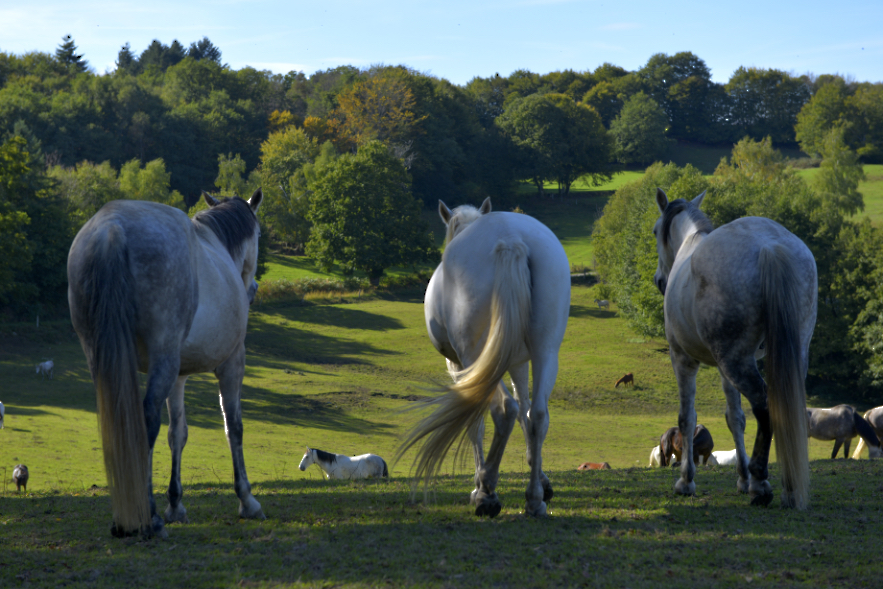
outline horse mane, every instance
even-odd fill
[[[688,206],[692,204],[684,199],[677,199],[670,202],[663,212],[661,229],[662,233],[662,243],[667,247],[670,236],[672,222],[677,215],[683,212],[686,212],[690,221],[692,221],[700,233],[709,233],[715,228],[706,215],[696,206]]]
[[[220,199],[219,204],[195,214],[193,218],[193,222],[206,226],[219,238],[232,257],[237,257],[241,251],[243,243],[254,236],[257,229],[257,219],[247,202],[238,197]]]
[[[314,449],[317,457],[320,461],[328,463],[332,463],[336,462],[336,454],[326,452],[318,449]]]
[[[454,236],[467,226],[482,216],[482,214],[478,209],[471,205],[461,205],[452,210],[453,214],[447,225],[445,244],[446,245],[452,240]]]

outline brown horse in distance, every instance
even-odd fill
[[[671,427],[661,436],[660,441],[661,452],[660,461],[660,466],[668,466],[669,458],[672,454],[679,463],[681,456],[683,442],[681,434],[678,427]],[[695,464],[707,464],[709,458],[713,450],[714,445],[712,437],[709,431],[702,424],[697,424],[694,431],[693,441],[694,451],[693,455]]]
[[[612,469],[608,462],[599,463],[591,462],[585,462],[578,466],[577,470],[583,471],[584,470],[597,470]]]
[[[615,382],[615,389],[621,384],[625,386],[632,385],[633,387],[634,383],[633,373],[627,373]]]

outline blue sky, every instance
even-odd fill
[[[35,0],[31,2],[0,0],[0,51],[17,54],[33,51],[53,53],[65,34],[71,34],[90,65],[98,74],[113,70],[119,48],[128,41],[137,55],[155,38],[168,45],[176,38],[186,47],[206,36],[222,51],[222,60],[236,70],[248,66],[284,73],[295,70],[308,74],[340,65],[402,64],[462,86],[475,76],[507,75],[518,68],[540,73],[565,69],[592,70],[606,61],[633,71],[645,64],[652,54],[691,51],[707,63],[715,81],[725,83],[739,66],[780,69],[792,73],[837,73],[862,81],[883,82],[883,0],[800,1],[684,2],[632,0],[456,0],[412,1],[314,0],[310,2],[263,0],[143,0],[136,3],[117,0]]]

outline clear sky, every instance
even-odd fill
[[[790,73],[839,74],[861,81],[883,82],[883,0],[744,0],[740,2],[639,0],[393,0],[287,0],[142,0],[136,3],[119,0],[0,0],[0,51],[17,54],[35,51],[53,53],[65,34],[70,34],[90,65],[98,74],[113,70],[119,48],[127,42],[138,55],[155,39],[167,45],[176,39],[186,47],[206,36],[222,51],[222,60],[235,70],[248,66],[280,73],[296,70],[308,74],[337,66],[404,65],[462,86],[475,76],[507,75],[518,68],[540,73],[569,69],[585,72],[607,61],[631,71],[642,67],[653,54],[691,51],[706,62],[715,81],[725,83],[739,66],[780,69]]]

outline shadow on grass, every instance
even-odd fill
[[[597,309],[591,307],[572,304],[570,308],[570,317],[578,318],[589,317],[600,319],[609,319],[616,318],[617,313],[613,311]]]

